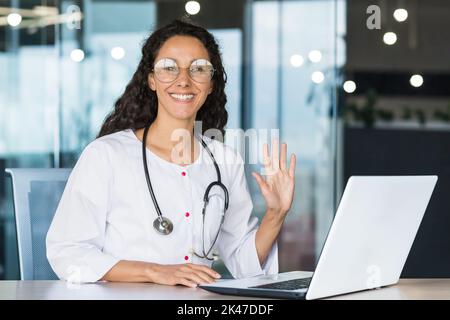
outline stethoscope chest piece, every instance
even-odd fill
[[[171,233],[173,230],[173,224],[168,218],[164,217],[161,216],[161,217],[156,218],[153,223],[153,226],[157,232],[163,235],[167,235]]]

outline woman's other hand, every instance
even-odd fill
[[[197,287],[197,285],[202,284],[213,283],[215,280],[220,278],[220,274],[207,266],[196,264],[189,263],[185,264],[168,265],[154,264],[149,268],[149,277],[153,283],[168,285],[182,285],[190,287]]]

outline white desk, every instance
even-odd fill
[[[211,293],[198,288],[190,288],[179,286],[168,286],[140,283],[111,283],[105,282],[93,284],[70,285],[63,281],[0,281],[0,300],[9,299],[53,299],[64,300],[68,299],[121,300],[131,299],[136,300],[204,300],[227,299],[253,299],[249,297],[230,296]],[[333,299],[394,299],[398,300],[409,299],[450,299],[450,279],[401,279],[399,284],[389,287],[334,297]]]

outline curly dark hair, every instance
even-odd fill
[[[227,123],[228,115],[225,106],[227,99],[224,91],[227,78],[222,62],[219,47],[213,35],[201,27],[185,21],[177,20],[153,32],[147,39],[142,48],[142,57],[137,69],[122,95],[115,103],[114,110],[106,117],[97,138],[102,136],[126,129],[140,129],[152,123],[156,118],[157,114],[158,102],[156,93],[149,88],[148,77],[153,68],[155,59],[159,50],[168,39],[176,35],[183,35],[195,37],[201,41],[208,52],[212,64],[215,70],[213,77],[213,90],[196,114],[196,120],[202,121],[202,134],[209,129],[218,129],[224,134],[224,127]]]

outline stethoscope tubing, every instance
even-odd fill
[[[221,180],[221,172],[213,154],[207,145],[201,137],[199,137],[200,142],[211,158],[217,174],[217,181],[214,181],[207,186],[203,199],[204,204],[202,211],[202,220],[203,224],[202,233],[202,245],[203,257],[194,252],[193,252],[196,256],[210,260],[216,260],[213,258],[209,258],[209,255],[214,246],[215,242],[217,241],[220,230],[224,220],[225,214],[229,204],[229,194],[226,187]],[[204,226],[205,222],[206,208],[209,201],[209,196],[210,190],[215,186],[220,187],[223,191],[225,196],[224,203],[224,209],[222,213],[219,229],[209,250],[206,253],[205,247]],[[144,129],[142,144],[143,163],[147,185],[156,211],[158,216],[154,223],[154,227],[157,232],[164,235],[170,234],[173,229],[173,224],[168,218],[164,217],[158,203],[151,183],[147,160],[146,144],[148,132],[150,125],[147,125]]]

